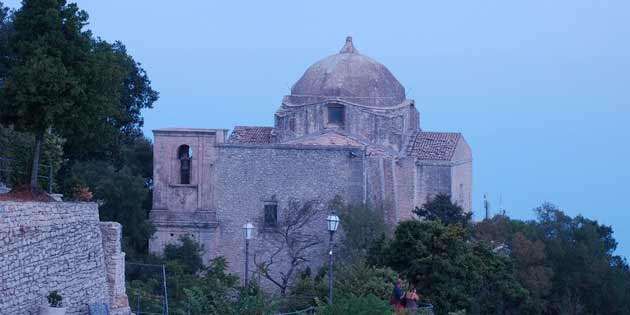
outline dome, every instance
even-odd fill
[[[329,100],[341,100],[356,104],[380,107],[386,107],[398,105],[405,100],[405,92],[404,88],[385,66],[374,60],[361,54],[354,48],[351,37],[347,37],[345,44],[340,53],[330,56],[310,66],[302,76],[293,86],[289,98],[291,104],[304,104],[322,102]]]

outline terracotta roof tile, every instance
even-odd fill
[[[451,160],[458,142],[461,136],[461,133],[441,132],[417,132],[411,139],[408,149],[408,155],[416,157],[419,159],[428,160]]]
[[[271,144],[271,134],[273,130],[273,127],[266,127],[244,126],[235,126],[228,140],[228,143],[241,144]]]

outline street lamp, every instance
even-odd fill
[[[329,304],[333,304],[333,236],[337,229],[339,225],[340,220],[338,216],[333,213],[326,218],[327,223],[327,227],[330,234],[329,251]]]
[[[249,285],[248,279],[249,269],[249,241],[252,239],[254,227],[253,224],[248,222],[248,223],[244,224],[243,226],[243,230],[245,241],[246,246],[245,249],[245,286]]]

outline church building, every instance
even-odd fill
[[[340,52],[325,58],[311,65],[283,99],[275,114],[273,126],[235,126],[231,133],[224,129],[171,128],[154,130],[154,153],[153,204],[150,219],[157,229],[150,243],[150,252],[160,253],[167,244],[178,241],[181,236],[190,236],[204,246],[204,259],[222,256],[227,257],[231,271],[242,274],[245,244],[242,228],[246,222],[255,222],[257,235],[251,244],[256,248],[264,248],[265,227],[277,224],[291,200],[314,200],[329,201],[337,197],[348,203],[364,203],[382,211],[387,224],[393,227],[402,220],[413,218],[412,210],[440,192],[446,194],[467,211],[471,211],[472,171],[472,153],[462,134],[455,132],[432,132],[421,129],[419,112],[414,100],[406,98],[405,89],[385,66],[358,52],[349,36]],[[316,233],[326,234],[326,221],[310,226]]]

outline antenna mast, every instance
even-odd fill
[[[488,220],[489,218],[489,206],[490,208],[489,202],[487,198],[487,193],[484,193],[483,198],[484,196],[484,203],[485,215],[485,219]]]

